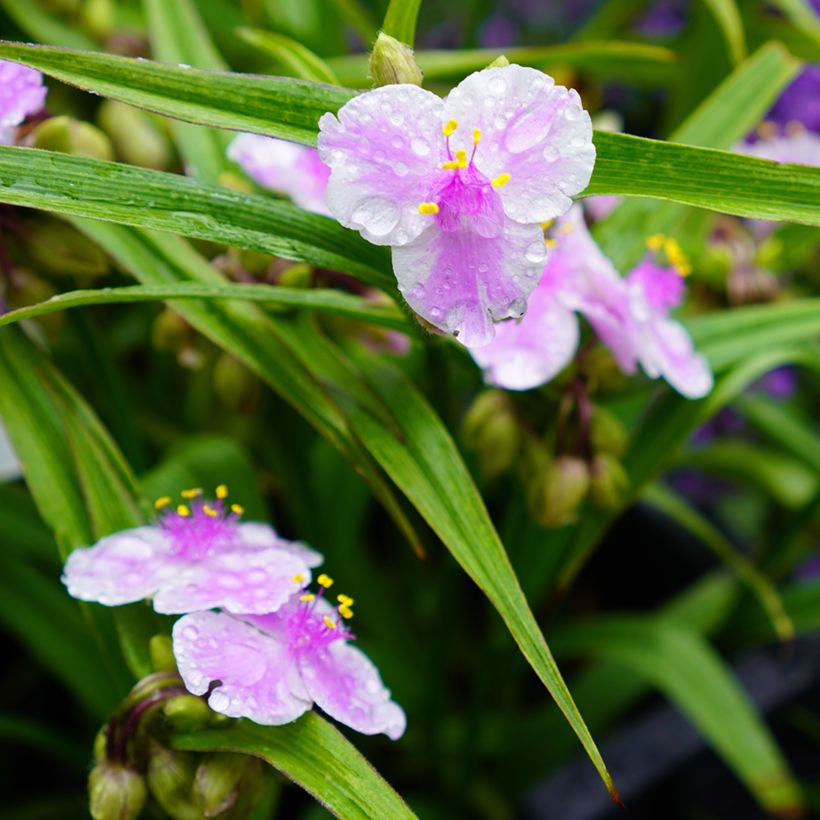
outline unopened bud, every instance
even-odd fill
[[[193,798],[193,786],[198,756],[194,753],[172,750],[156,742],[150,742],[149,759],[146,775],[146,781],[151,793],[164,812],[175,820],[202,820],[202,811],[196,807]]]
[[[496,58],[486,66],[487,68],[500,67],[506,67],[510,65],[510,62],[506,56],[502,55]]]
[[[156,349],[176,353],[184,346],[189,343],[190,329],[186,321],[171,309],[166,309],[155,318],[151,332],[152,342]]]
[[[119,157],[127,163],[147,168],[162,170],[169,166],[171,158],[171,145],[150,116],[136,108],[114,100],[105,100],[98,109],[97,120],[100,126],[110,138]]]
[[[31,134],[30,141],[33,147],[80,156],[109,161],[114,159],[113,147],[107,136],[93,125],[65,116],[49,118],[38,125]]]
[[[608,350],[600,344],[589,351],[584,364],[584,370],[587,376],[590,391],[595,392],[599,390],[606,392],[613,392],[622,386],[625,380],[625,376]]]
[[[240,791],[240,784],[250,761],[249,756],[233,753],[214,753],[205,755],[197,769],[194,784],[194,797],[206,817],[216,817],[236,804]]]
[[[599,451],[609,453],[618,458],[622,458],[628,448],[628,435],[623,425],[613,414],[597,405],[593,410],[590,423],[590,441],[593,451]]]
[[[609,453],[600,453],[595,456],[590,467],[590,497],[594,505],[602,510],[609,511],[619,507],[629,486],[629,479],[623,467],[618,459]]]
[[[393,84],[407,84],[422,85],[423,74],[414,57],[412,49],[384,32],[380,32],[376,40],[370,59],[370,75],[375,87]]]
[[[588,492],[590,485],[590,476],[588,467],[585,461],[577,457],[564,455],[555,459],[540,480],[533,484],[530,496],[531,513],[542,526],[555,528],[563,526],[576,520],[578,511]]]
[[[290,265],[280,272],[278,279],[278,284],[284,287],[301,288],[307,288],[311,287],[313,280],[313,271],[312,267],[306,264]]]
[[[22,306],[31,305],[46,301],[56,294],[56,290],[50,282],[34,273],[30,269],[17,268],[15,272],[14,284],[11,294],[14,306]],[[55,313],[38,317],[37,322],[45,332],[49,339],[53,340],[59,337],[65,320],[64,313]]]
[[[176,696],[168,700],[162,709],[166,719],[174,731],[184,732],[202,728],[209,724],[214,715],[203,699],[189,694]]]
[[[88,785],[89,791],[89,810],[93,820],[131,820],[138,817],[146,801],[146,785],[142,776],[133,769],[120,765],[105,762],[96,765],[89,775]]]
[[[26,253],[37,270],[47,275],[85,277],[96,277],[106,274],[109,268],[107,259],[100,247],[71,225],[58,219],[43,215],[26,222],[22,237]]]
[[[153,636],[149,642],[149,651],[152,667],[155,672],[177,672],[177,667],[175,658],[173,654],[173,645],[170,636],[158,634]]]
[[[85,0],[82,12],[82,19],[86,29],[93,37],[101,40],[107,37],[113,32],[115,23],[115,11],[112,0]]]
[[[521,431],[508,397],[502,391],[488,390],[479,395],[468,410],[465,416],[462,429],[465,445],[477,454],[482,475],[489,480],[499,475],[509,469],[517,456],[521,442]]]
[[[260,384],[256,375],[244,364],[229,354],[223,353],[218,357],[213,370],[213,381],[215,392],[224,405],[234,410],[251,409],[255,404],[259,394]]]

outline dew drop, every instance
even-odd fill
[[[398,176],[403,177],[407,175],[409,171],[408,167],[405,163],[401,162],[396,162],[393,166],[394,173]]]
[[[559,156],[559,151],[557,147],[551,144],[547,144],[543,151],[543,156],[546,161],[551,162],[555,161]]]
[[[227,709],[230,703],[229,697],[224,693],[217,689],[210,695],[209,704],[214,711],[223,712]]]
[[[373,196],[363,199],[356,206],[351,216],[352,221],[365,228],[375,236],[383,236],[389,233],[396,225],[399,219],[399,210],[393,202],[382,197]]]
[[[564,117],[569,121],[575,121],[579,120],[582,116],[582,109],[579,107],[571,105],[564,109]]]
[[[546,250],[543,241],[537,241],[530,244],[525,251],[525,257],[528,262],[535,263],[539,263],[546,260]]]
[[[489,80],[488,87],[490,92],[498,96],[502,95],[506,89],[506,83],[502,77],[496,75]]]
[[[430,152],[430,145],[423,139],[416,137],[411,140],[411,149],[417,156],[422,157],[427,156]]]
[[[197,629],[193,626],[189,626],[184,628],[183,632],[183,636],[187,639],[192,641],[196,639],[199,634]]]

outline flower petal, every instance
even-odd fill
[[[305,685],[310,696],[320,708],[332,717],[358,731],[369,735],[383,733],[394,740],[402,736],[406,727],[406,717],[404,711],[390,699],[390,691],[384,687],[377,669],[364,653],[343,641],[336,641],[319,651],[303,654],[297,660]]]
[[[244,133],[237,136],[230,145],[227,153],[229,158],[240,164],[247,174],[259,184],[277,191],[285,193],[300,207],[319,213],[329,215],[325,199],[325,192],[331,171],[320,159],[316,149],[287,141],[255,134]]]
[[[312,568],[321,565],[325,558],[318,552],[302,543],[285,540],[278,535],[273,528],[266,524],[257,522],[249,522],[236,525],[239,534],[238,543],[244,548],[274,548],[288,553],[300,559],[303,563]]]
[[[229,612],[258,614],[274,612],[294,594],[310,583],[311,575],[309,568],[299,557],[280,549],[236,549],[210,555],[203,561],[187,566],[161,587],[154,599],[154,609],[161,614],[187,613],[219,607]]]
[[[442,99],[414,85],[399,84],[386,86],[366,92],[346,103],[336,116],[326,113],[319,121],[320,132],[318,142],[320,158],[332,168],[326,199],[330,212],[344,226],[358,230],[370,242],[381,245],[401,245],[416,238],[430,222],[431,216],[419,214],[418,206],[427,199],[434,173],[444,159],[444,140],[441,134]]]
[[[182,679],[187,689],[195,695],[205,695],[213,681],[222,681],[211,693],[208,701],[211,709],[231,717],[246,717],[262,725],[279,725],[293,721],[311,707],[311,702],[286,643],[246,622],[220,612],[197,612],[180,618],[173,627],[173,650]]]
[[[0,127],[11,127],[19,125],[28,116],[42,109],[48,90],[43,84],[42,74],[34,69],[12,62],[0,60]]]
[[[526,308],[527,299],[543,270],[546,254],[542,233],[538,225],[522,225],[505,218],[499,235],[491,238],[481,236],[463,222],[454,230],[444,232],[434,223],[411,244],[392,248],[393,267],[400,289],[409,305],[427,321],[444,331],[456,335],[461,343],[468,347],[480,347],[489,343],[494,335],[493,321],[522,316]]]
[[[64,569],[62,579],[70,595],[81,600],[94,601],[109,606],[115,606],[135,602],[153,595],[166,578],[175,576],[180,565],[170,556],[171,542],[160,528],[146,526],[127,530],[105,537],[92,547],[74,550],[68,557]]]
[[[713,377],[706,359],[695,351],[691,338],[684,328],[676,321],[669,319],[655,319],[651,326],[651,332],[654,342],[645,355],[641,357],[641,363],[651,376],[653,368],[656,375],[660,374],[672,387],[684,396],[691,399],[701,398],[709,393],[713,386]]]
[[[494,339],[490,344],[472,351],[473,358],[484,369],[486,383],[510,390],[528,390],[543,384],[553,378],[571,361],[579,343],[579,329],[576,315],[562,303],[559,294],[550,286],[549,277],[545,276],[531,296],[526,313],[519,322],[509,321],[496,325]]]
[[[552,78],[538,70],[515,65],[487,69],[471,74],[456,87],[446,99],[444,117],[454,119],[460,124],[450,140],[453,151],[460,148],[472,152],[474,129],[480,129],[481,137],[476,149],[475,164],[490,180],[506,173],[510,179],[498,189],[508,217],[523,223],[544,221],[564,214],[572,205],[571,197],[583,191],[589,183],[595,160],[591,121],[576,91],[555,85]]]

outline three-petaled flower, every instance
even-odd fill
[[[524,314],[529,296],[543,271],[546,253],[539,222],[560,216],[589,182],[595,158],[590,119],[576,92],[554,84],[551,77],[531,68],[513,65],[485,69],[469,76],[444,99],[413,85],[389,85],[361,94],[344,105],[336,116],[327,113],[320,119],[319,154],[332,170],[326,194],[329,211],[345,226],[357,230],[372,243],[392,246],[393,267],[401,291],[410,306],[427,321],[472,348],[488,344],[494,336],[494,322]]]
[[[523,390],[538,386],[554,376],[570,362],[576,350],[579,336],[575,311],[583,314],[601,340],[609,347],[621,370],[632,375],[640,365],[650,378],[664,377],[683,396],[699,399],[710,391],[714,380],[705,359],[694,350],[691,339],[683,327],[669,316],[669,312],[680,305],[685,291],[683,278],[688,272],[688,264],[677,243],[660,236],[649,238],[650,254],[623,279],[588,233],[580,206],[576,206],[555,226],[555,249],[531,302],[530,310],[520,323],[505,323],[491,344],[472,353],[490,383],[504,388]],[[662,250],[668,263],[660,266],[651,254]]]

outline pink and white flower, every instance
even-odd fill
[[[34,69],[12,62],[0,60],[0,144],[13,144],[16,129],[26,118],[42,109],[48,89],[43,85],[43,75]]]
[[[383,733],[396,740],[405,732],[406,718],[402,708],[392,701],[375,666],[361,651],[349,644],[353,637],[342,618],[352,617],[352,599],[338,595],[339,605],[336,609],[321,594],[297,596],[272,615],[233,615],[223,612],[198,612],[184,616],[173,627],[173,650],[185,687],[195,695],[207,695],[211,709],[231,717],[245,717],[264,725],[279,725],[292,722],[315,704],[332,717],[365,735]],[[323,574],[318,581],[325,588],[333,581]]]
[[[322,162],[316,149],[279,139],[260,135],[245,133],[237,136],[228,147],[228,157],[242,166],[246,173],[260,185],[288,195],[297,206],[321,214],[330,215],[325,200],[325,193],[330,173],[329,168]]]
[[[471,348],[488,344],[494,336],[494,322],[524,314],[528,298],[543,270],[546,254],[539,223],[563,214],[589,182],[595,158],[590,119],[576,92],[554,84],[552,78],[535,69],[514,65],[485,69],[469,76],[444,99],[413,85],[389,85],[361,94],[344,105],[336,116],[327,113],[320,119],[319,154],[332,170],[327,190],[327,208],[342,223],[375,244],[392,246],[393,270],[405,299],[420,316]]]
[[[92,547],[74,550],[66,561],[62,580],[73,597],[112,606],[135,602],[153,596],[153,609],[162,614],[185,613],[219,607],[231,612],[262,614],[274,611],[311,581],[310,569],[322,563],[322,556],[301,544],[282,540],[271,527],[260,523],[240,523],[241,507],[224,503],[226,489],[219,487],[216,501],[202,501],[194,490],[183,493],[187,502],[173,507],[170,498],[159,499],[158,504],[164,510],[156,524],[127,530],[105,537]]]
[[[667,255],[679,267],[657,265],[648,255],[626,278],[622,278],[588,233],[580,206],[575,206],[555,227],[556,248],[533,296],[529,312],[520,323],[507,323],[498,328],[496,342],[472,354],[491,384],[509,389],[530,389],[550,379],[571,361],[578,343],[578,329],[572,311],[582,313],[625,373],[635,373],[639,364],[650,378],[662,377],[681,394],[690,398],[701,398],[711,390],[713,379],[706,360],[694,350],[690,337],[681,325],[669,317],[669,312],[680,305],[685,290],[682,276],[687,272],[676,244],[666,241]]]
[[[794,131],[757,140],[753,143],[742,143],[735,149],[740,153],[781,163],[793,163],[811,166],[820,166],[820,135],[804,129],[799,128]]]

